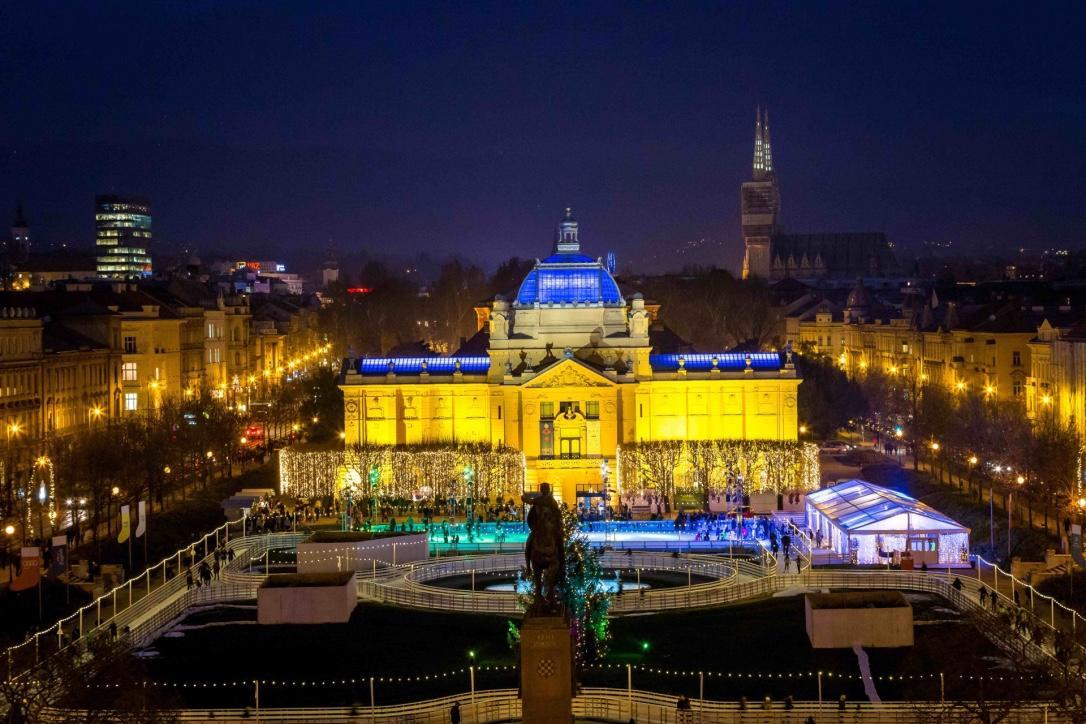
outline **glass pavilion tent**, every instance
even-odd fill
[[[916,566],[925,563],[932,566],[968,566],[969,529],[927,505],[907,495],[855,478],[806,495],[807,526],[814,536],[821,532],[821,544],[857,564],[888,563],[895,553],[910,552]]]

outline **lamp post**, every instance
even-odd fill
[[[1007,534],[1008,538],[1008,569],[1010,565],[1011,549],[1011,530],[1012,524],[1013,496],[1013,490],[1008,492],[1007,506],[1008,526],[1008,530]],[[1019,473],[1015,481],[1018,486],[1022,486],[1026,481],[1025,477]]]
[[[371,502],[370,517],[375,523],[377,520],[377,491],[380,480],[380,469],[375,465],[371,467],[368,475],[368,479],[370,490]]]
[[[940,448],[940,443],[934,440],[930,441],[930,446],[932,453],[932,459],[933,465],[938,465],[938,456]],[[939,478],[940,484],[942,481],[942,469],[940,465],[939,470]]]
[[[474,522],[475,473],[474,469],[469,465],[465,465],[463,473],[464,480],[468,495],[467,500],[467,520],[469,532],[472,529]]]
[[[11,543],[16,530],[15,526],[9,523],[4,527],[5,539],[5,553],[8,560],[9,576],[9,581],[11,581],[13,577],[13,557],[11,551]]]
[[[974,481],[974,470],[977,463],[978,459],[975,455],[971,455],[967,460],[968,468],[968,483],[970,487],[970,495],[971,493],[971,488]]]

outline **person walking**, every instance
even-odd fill
[[[461,720],[460,705],[458,701],[451,706],[450,712],[450,724],[461,724]]]

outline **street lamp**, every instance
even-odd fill
[[[5,541],[5,553],[8,559],[9,571],[9,581],[13,579],[13,557],[11,553],[11,542],[16,530],[15,526],[9,523],[5,526],[4,531],[7,537]]]
[[[475,470],[469,465],[465,465],[463,472],[464,481],[468,492],[467,505],[467,518],[469,532],[473,526],[474,518],[474,505],[475,483]]]
[[[1014,490],[1008,490],[1007,499],[1007,536],[1008,566],[1011,556],[1011,535],[1012,521],[1013,499]],[[1020,486],[1024,484],[1026,479],[1023,475],[1019,474],[1014,481]]]
[[[380,469],[375,465],[371,467],[368,476],[368,480],[370,488],[371,502],[370,518],[376,523],[377,517],[377,491],[380,480]]]

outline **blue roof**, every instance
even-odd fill
[[[617,284],[604,267],[597,262],[578,254],[555,254],[532,269],[522,283],[516,298],[517,305],[579,303],[623,304],[623,300]]]
[[[717,369],[735,371],[745,369],[747,356],[751,357],[751,367],[758,371],[779,371],[781,367],[780,355],[774,352],[757,352],[755,353],[707,353],[673,354],[650,354],[649,359],[653,371],[677,371],[680,367],[680,360],[682,360],[684,369],[690,371],[707,371],[713,369],[713,358],[717,359]]]
[[[385,375],[390,372],[407,375],[418,375],[424,371],[437,375],[451,375],[457,370],[457,362],[459,362],[459,371],[465,374],[486,374],[490,366],[490,356],[461,356],[459,357],[394,357],[364,358],[357,360],[357,372],[363,375]]]

